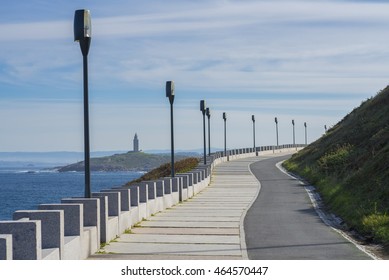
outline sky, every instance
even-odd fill
[[[0,142],[0,151],[83,151],[83,90],[82,57],[79,45],[73,38],[74,11],[78,9],[90,9],[92,18],[92,40],[88,58],[89,70],[90,145],[92,151],[131,150],[134,133],[138,134],[141,150],[170,149],[170,106],[165,94],[165,82],[171,80],[175,82],[174,120],[175,146],[177,150],[197,149],[202,147],[202,115],[199,109],[200,100],[204,99],[211,112],[211,147],[223,148],[224,142],[222,113],[227,112],[227,148],[251,147],[253,142],[251,114],[256,116],[256,145],[271,145],[276,144],[275,117],[279,118],[279,144],[293,143],[292,118],[296,124],[296,143],[304,143],[304,121],[308,127],[308,142],[314,141],[324,133],[324,125],[331,127],[362,102],[387,86],[389,77],[389,5],[388,1],[220,0],[150,0],[146,1],[124,0],[101,1],[28,0],[12,1],[0,0]]]

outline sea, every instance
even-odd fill
[[[84,172],[60,172],[50,169],[11,167],[0,167],[0,220],[12,220],[13,212],[17,210],[30,210],[37,209],[37,205],[49,203],[60,203],[62,198],[77,197],[84,197]],[[139,178],[145,172],[91,172],[91,192],[98,192],[103,189],[111,188],[117,186],[121,186],[130,181]]]

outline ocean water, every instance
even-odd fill
[[[13,212],[17,210],[29,210],[36,209],[38,204],[49,203],[60,203],[61,198],[74,197],[84,197],[84,172],[66,172],[62,173],[54,171],[42,170],[30,168],[28,170],[24,168],[6,168],[2,167],[0,170],[0,220],[7,220],[12,219]],[[141,176],[144,172],[91,172],[91,186],[92,192],[97,192],[103,189],[111,188],[115,186],[121,186],[126,183]]]

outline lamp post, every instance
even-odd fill
[[[294,120],[292,120],[293,132],[293,147],[297,146],[295,144],[295,124]]]
[[[204,150],[204,165],[206,165],[206,136],[205,123],[205,119],[206,107],[205,100],[201,100],[200,103],[200,111],[202,112],[203,116],[203,134]]]
[[[308,123],[304,122],[305,132],[305,145],[307,145],[307,124]]]
[[[210,116],[211,116],[209,107],[206,108],[206,113],[208,120],[208,153],[209,157],[211,155],[211,151],[210,136]]]
[[[84,90],[84,152],[85,174],[85,198],[91,198],[90,173],[90,155],[89,132],[89,116],[88,93],[88,65],[87,58],[90,46],[91,38],[91,18],[89,10],[76,10],[74,18],[74,41],[79,42],[81,50],[83,57],[83,68]]]
[[[175,94],[175,90],[174,81],[167,81],[166,84],[166,97],[170,98],[169,99],[170,105],[170,113],[171,133],[171,175],[172,179],[175,175],[174,158],[174,140],[173,121],[173,105]]]
[[[226,112],[223,112],[224,128],[224,156],[227,156],[226,147],[226,121],[227,119]]]
[[[278,149],[279,145],[278,134],[278,121],[277,117],[275,117],[276,131],[276,139],[277,145],[276,149]]]
[[[252,115],[253,129],[253,141],[254,153],[256,148],[255,139],[255,117],[256,116]]]

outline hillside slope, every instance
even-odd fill
[[[383,244],[389,247],[389,86],[373,97],[365,101],[331,129],[322,137],[285,162],[284,166],[291,171],[305,178],[312,184],[316,186],[321,194],[327,206],[344,220],[350,228],[355,229],[370,239]]]
[[[170,155],[166,154],[151,154],[140,152],[130,152],[122,154],[117,154],[110,156],[95,158],[91,158],[90,165],[91,171],[148,171],[170,161],[171,159]],[[78,171],[84,171],[84,162],[82,161],[77,163],[72,164],[59,168],[59,172]],[[184,155],[175,155],[175,160],[180,160],[189,157]]]

